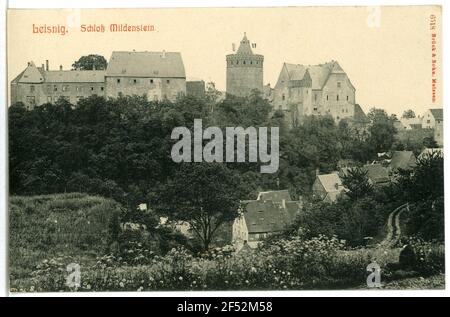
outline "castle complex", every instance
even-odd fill
[[[29,108],[45,103],[52,103],[61,97],[74,104],[81,99],[94,95],[112,97],[117,97],[121,95],[146,95],[151,100],[169,100],[173,101],[186,93],[186,78],[184,66],[180,53],[176,52],[113,52],[106,70],[63,70],[61,65],[59,70],[50,70],[48,60],[45,66],[37,67],[33,62],[29,62],[25,70],[16,77],[11,83],[11,103],[22,102]]]
[[[80,99],[95,95],[110,97],[117,97],[121,95],[146,95],[149,100],[155,101],[166,100],[174,101],[179,97],[189,93],[199,97],[204,96],[204,81],[186,82],[186,75],[181,53],[177,52],[156,52],[114,51],[111,56],[106,70],[63,70],[61,65],[59,70],[50,70],[48,61],[39,68],[32,61],[11,83],[11,103],[22,102],[29,108],[45,103],[52,103],[62,97],[75,105]],[[274,110],[282,111],[290,126],[298,125],[306,115],[331,115],[337,123],[344,118],[353,123],[364,123],[367,119],[363,111],[355,101],[355,89],[346,73],[337,61],[316,65],[305,65],[284,63],[275,86],[263,85],[263,70],[264,56],[252,52],[256,45],[250,43],[245,33],[236,52],[226,56],[226,96],[245,97],[258,90],[272,105]]]

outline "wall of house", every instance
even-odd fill
[[[235,219],[232,226],[232,242],[235,243],[242,243],[249,240],[249,236],[247,227],[245,219],[243,215],[241,215]]]
[[[127,96],[136,95],[141,96],[146,94],[149,100],[161,100],[166,99],[174,101],[179,97],[186,94],[186,82],[185,78],[158,78],[142,77],[138,78],[134,77],[116,76],[108,76],[106,79],[106,95],[110,97],[117,97],[121,94]]]
[[[12,103],[18,102],[22,102],[29,108],[46,103],[54,103],[60,98],[64,98],[73,104],[76,104],[79,99],[88,97],[92,95],[104,96],[106,92],[105,83],[51,83],[45,82],[43,83],[34,84],[24,83],[17,83],[11,84],[11,99]]]
[[[331,114],[336,121],[345,118],[352,118],[354,115],[355,91],[350,83],[346,74],[331,74],[323,88],[321,94],[321,107],[319,106],[322,113],[320,114]]]
[[[440,147],[442,147],[444,143],[443,138],[444,131],[443,130],[443,121],[439,120],[437,120],[436,124],[435,122],[434,134],[434,138],[437,143]]]
[[[422,122],[422,128],[426,129],[424,128],[434,129],[435,125],[436,125],[436,121],[430,110],[429,110],[427,111],[426,111],[423,117]]]

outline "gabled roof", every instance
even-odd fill
[[[245,202],[243,207],[244,211],[243,214],[247,227],[249,233],[263,233],[283,231],[292,221],[292,217],[291,213],[293,213],[292,206],[290,208],[290,213],[285,209],[281,203],[270,201],[257,200],[253,201],[249,201]]]
[[[391,162],[390,163],[390,167],[393,169],[408,169],[413,167],[416,166],[416,159],[413,152],[411,151],[395,151],[392,156]]]
[[[339,73],[346,74],[336,60],[325,64],[313,65],[306,65],[285,63],[284,66],[288,72],[289,80],[302,80],[304,77],[307,70],[312,80],[312,89],[318,90],[322,89],[329,77],[333,73]]]
[[[44,72],[45,82],[52,83],[61,83],[65,82],[70,83],[81,83],[100,82],[104,82],[105,78],[106,70],[56,70],[54,71],[48,71]]]
[[[40,83],[44,82],[44,76],[38,67],[37,68],[33,62],[30,62],[27,67],[19,76],[15,78],[16,81],[20,83]]]
[[[374,183],[376,184],[389,182],[390,181],[388,169],[384,167],[380,164],[368,164],[363,166],[363,169],[367,171],[367,175],[370,180]]]
[[[112,54],[107,67],[106,76],[144,77],[175,78],[186,78],[185,69],[180,52],[132,52],[115,51]]]
[[[443,120],[443,109],[441,108],[438,108],[434,109],[430,109],[430,111],[435,119],[438,120]]]
[[[332,174],[328,174],[318,175],[316,177],[320,182],[327,193],[338,192],[342,191],[343,190],[343,186],[342,181],[338,174],[336,173],[330,173]]]
[[[259,192],[257,200],[267,201],[270,200],[275,202],[290,201],[291,201],[291,197],[288,190],[279,190],[277,191],[273,191]]]
[[[355,104],[354,111],[354,115],[353,120],[354,122],[363,123],[370,123],[370,120],[364,112],[359,104]]]

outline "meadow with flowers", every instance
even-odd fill
[[[367,275],[366,268],[367,264],[375,261],[381,266],[383,279],[386,286],[398,287],[406,279],[411,286],[422,285],[417,275],[433,278],[432,287],[443,287],[443,252],[438,252],[432,244],[417,240],[413,243],[420,257],[406,275],[391,263],[398,263],[401,248],[386,249],[372,248],[349,248],[344,241],[332,236],[320,235],[312,238],[307,237],[301,229],[288,236],[280,236],[260,245],[257,250],[247,250],[236,253],[232,246],[211,248],[208,252],[196,253],[183,246],[173,247],[164,254],[150,251],[140,242],[121,253],[112,247],[114,241],[110,240],[114,233],[110,212],[119,207],[114,201],[82,194],[67,194],[31,197],[16,197],[12,199],[12,212],[16,213],[15,221],[20,221],[20,214],[28,219],[35,219],[28,223],[27,234],[13,235],[22,239],[12,238],[11,291],[24,292],[97,291],[242,290],[296,290],[319,289],[345,289],[360,288],[365,285]],[[67,266],[70,262],[80,264],[81,280],[79,285],[71,286],[67,284]],[[43,243],[43,236],[29,236],[33,232],[42,232],[46,232],[45,241],[49,247],[44,254],[37,251],[39,243]],[[71,214],[85,220],[81,225],[70,220]],[[43,211],[50,208],[54,217],[43,217]],[[65,231],[63,235],[57,235],[65,227],[74,227],[73,231]],[[89,228],[105,233],[103,240]],[[18,230],[19,226],[14,222],[12,230]],[[33,206],[33,211],[25,211],[28,206]],[[75,199],[83,203],[74,204]],[[85,245],[85,241],[90,241],[91,245]]]

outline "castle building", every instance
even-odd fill
[[[59,70],[50,70],[48,60],[46,66],[38,67],[31,61],[27,66],[11,83],[11,103],[22,102],[29,108],[46,103],[53,103],[61,98],[75,104],[81,99],[93,95],[115,97],[122,95],[146,95],[149,100],[169,100],[173,101],[177,98],[186,94],[186,78],[184,66],[180,53],[176,52],[113,52],[106,70],[63,70],[61,65]]]
[[[305,65],[284,63],[277,82],[272,92],[273,96],[272,102],[274,109],[283,111],[289,122],[294,125],[302,120],[303,116],[308,115],[331,115],[337,122],[345,118],[350,119],[354,117],[355,113],[355,89],[347,75],[336,60],[328,63],[316,65]]]
[[[232,95],[240,97],[244,97],[249,95],[255,89],[263,93],[263,69],[264,55],[253,54],[250,42],[247,38],[244,32],[244,36],[236,53],[227,55],[226,58],[227,65],[226,78],[226,91],[227,95]]]

